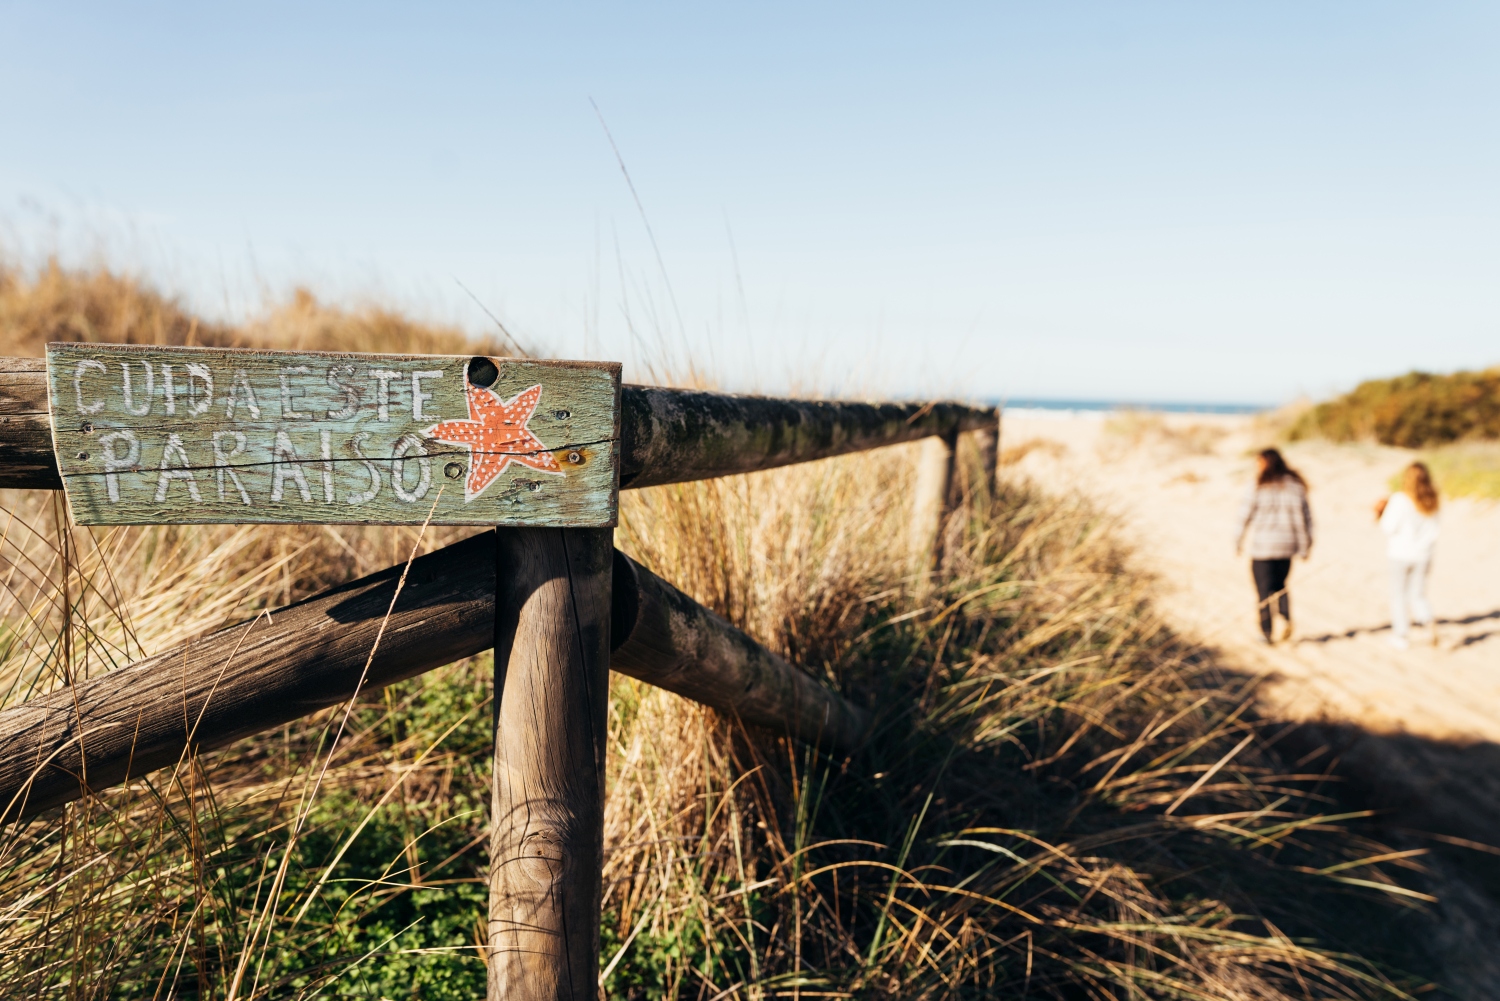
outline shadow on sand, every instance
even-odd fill
[[[1426,945],[1437,979],[1452,997],[1467,999],[1500,998],[1500,856],[1500,744],[1484,741],[1444,741],[1403,734],[1377,734],[1347,722],[1307,722],[1284,729],[1276,741],[1278,749],[1297,772],[1324,772],[1336,780],[1329,789],[1344,809],[1376,811],[1384,839],[1398,848],[1426,848],[1431,853],[1422,858],[1427,891],[1439,899],[1423,923]],[[1469,623],[1500,616],[1499,612],[1462,620]]]
[[[1341,640],[1351,640],[1363,635],[1374,635],[1388,632],[1392,629],[1389,623],[1379,625],[1352,628],[1339,632],[1332,632],[1319,635],[1297,637],[1295,644],[1324,644]],[[1494,623],[1500,626],[1500,609],[1458,618],[1439,618],[1436,623],[1441,627],[1463,627],[1486,623]],[[1470,646],[1500,635],[1500,627],[1468,633],[1446,644],[1448,648],[1455,649]]]

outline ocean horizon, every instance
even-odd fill
[[[1017,397],[1013,398],[992,398],[984,401],[991,405],[1000,406],[1007,410],[1025,410],[1106,412],[1129,410],[1181,413],[1234,414],[1254,414],[1274,409],[1275,404],[1256,404],[1242,403],[1077,399]]]

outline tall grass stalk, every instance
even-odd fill
[[[1152,589],[1091,506],[1012,480],[991,492],[964,451],[965,501],[945,528],[944,565],[932,575],[915,572],[904,550],[916,451],[906,446],[768,473],[640,491],[623,498],[619,545],[768,644],[877,711],[868,745],[846,760],[795,747],[644,684],[616,678],[610,695],[602,988],[611,998],[960,997],[1271,999],[1411,997],[1427,984],[1395,968],[1430,899],[1411,887],[1420,859],[1371,840],[1360,815],[1334,812],[1323,774],[1301,774],[1276,754],[1276,729],[1253,715],[1254,682],[1219,669],[1212,652],[1177,639],[1152,610]],[[485,825],[492,667],[486,655],[358,699],[336,744],[336,709],[145,776],[0,832],[0,995],[47,998],[477,997],[484,987]],[[0,687],[7,705],[109,670],[181,640],[409,556],[416,530],[252,527],[81,530],[48,495],[0,496]],[[185,341],[209,329],[127,281],[51,272],[0,287],[0,317],[13,352],[60,335]],[[406,332],[372,345],[368,317],[324,310],[308,299],[251,330],[215,329],[225,339],[393,350]],[[429,530],[422,549],[457,539],[455,530]],[[419,330],[443,351],[473,349]]]

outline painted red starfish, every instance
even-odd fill
[[[477,498],[512,462],[543,473],[563,475],[563,471],[554,456],[530,430],[528,424],[539,402],[543,386],[535,385],[509,400],[503,400],[492,390],[466,383],[469,419],[444,421],[427,429],[424,434],[440,442],[469,448],[471,456],[465,487],[465,503]]]

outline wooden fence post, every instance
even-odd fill
[[[976,433],[985,491],[992,495],[998,485],[997,478],[998,457],[1000,446],[1002,411],[997,406],[994,411],[994,425],[980,429]]]
[[[11,822],[175,764],[189,744],[200,751],[215,749],[348,700],[357,690],[367,693],[491,648],[495,642],[497,533],[490,531],[273,611],[114,670],[0,710],[0,823]],[[869,714],[759,644],[649,570],[615,550],[611,588],[611,669],[718,710],[742,721],[849,754],[865,735]],[[383,637],[373,661],[368,656],[377,633]],[[393,608],[396,585],[406,581]]]
[[[910,541],[913,559],[919,572],[925,573],[936,568],[940,562],[944,526],[953,504],[954,473],[957,430],[923,439],[917,474]]]
[[[497,531],[495,665],[495,730],[488,915],[488,998],[492,1001],[591,1001],[598,996],[598,962],[602,864],[605,740],[611,612],[612,529],[504,528]]]

